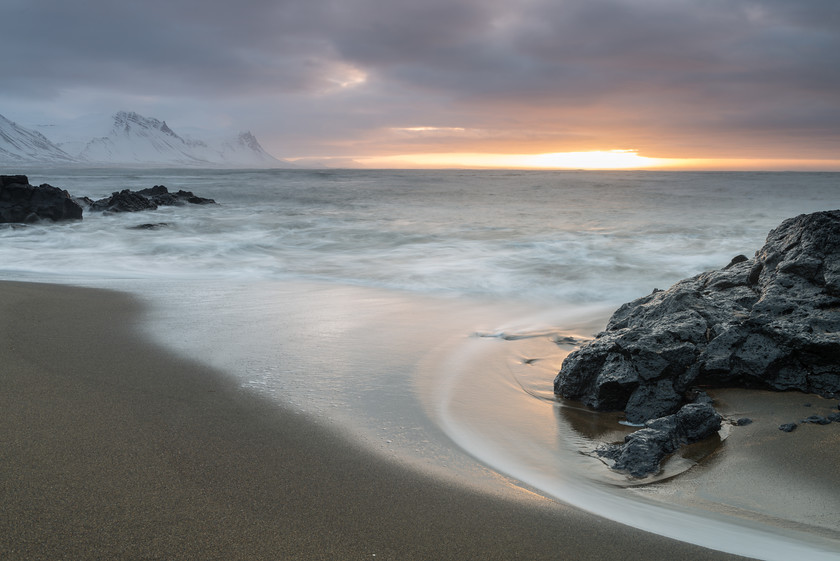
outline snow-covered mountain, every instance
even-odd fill
[[[142,116],[133,112],[120,111],[114,116],[112,126],[106,135],[89,141],[78,155],[80,159],[93,163],[120,164],[141,164],[202,166],[209,165],[280,167],[285,163],[266,152],[250,132],[243,133],[231,140],[211,142],[178,136],[164,121]]]
[[[279,164],[279,160],[275,158],[265,151],[256,138],[250,131],[239,134],[235,139],[223,142],[220,155],[225,161],[248,163],[252,165],[259,165],[272,163]]]
[[[40,133],[23,127],[0,115],[0,164],[48,163],[53,164],[71,164],[78,161],[57,146]]]
[[[0,115],[0,163],[19,163],[116,165],[215,167],[294,167],[290,163],[276,158],[266,152],[252,133],[248,132],[226,138],[207,140],[178,135],[164,121],[142,116],[134,112],[119,111],[108,123],[92,134],[86,126],[84,132],[53,126],[43,128],[60,137],[62,142],[52,143],[43,134],[18,126]]]

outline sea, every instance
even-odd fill
[[[736,254],[751,255],[762,246],[769,231],[786,219],[803,213],[840,208],[840,173],[604,171],[90,169],[6,169],[5,173],[27,173],[31,184],[47,183],[96,200],[117,191],[162,185],[216,200],[216,205],[186,205],[136,213],[86,213],[82,221],[54,224],[0,225],[0,278],[98,287],[129,292],[147,304],[139,330],[160,344],[225,372],[247,390],[343,432],[387,460],[476,484],[501,480],[633,526],[712,548],[761,559],[838,559],[840,541],[818,542],[813,536],[646,502],[608,475],[593,477],[592,459],[579,451],[583,440],[552,394],[552,382],[564,355],[602,329],[617,306],[695,274],[727,265]]]

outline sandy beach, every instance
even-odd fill
[[[0,292],[0,338],[3,346],[0,469],[3,515],[0,519],[0,559],[576,559],[731,559],[735,557],[630,529],[524,491],[508,501],[423,475],[377,457],[306,418],[245,392],[223,375],[157,347],[137,335],[140,305],[125,294],[73,287],[6,282]]]

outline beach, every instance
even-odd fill
[[[760,247],[768,231],[789,215],[829,206],[836,198],[833,174],[522,173],[346,171],[67,170],[39,179],[97,199],[120,185],[137,189],[161,183],[216,199],[219,204],[166,207],[134,214],[87,213],[81,222],[0,227],[3,288],[0,294],[1,383],[0,559],[106,558],[287,559],[660,559],[726,559],[728,554],[778,561],[838,558],[836,470],[827,449],[836,447],[838,424],[800,426],[793,434],[780,433],[777,425],[836,409],[836,402],[795,395],[758,397],[717,394],[722,414],[756,422],[734,428],[712,454],[668,461],[659,482],[638,487],[585,453],[589,426],[620,439],[624,430],[617,415],[579,417],[555,398],[551,384],[565,354],[600,330],[620,304]]]
[[[0,556],[4,559],[374,559],[674,559],[737,559],[732,556],[646,533],[574,509],[525,490],[502,498],[430,477],[373,454],[304,416],[246,392],[224,375],[156,346],[140,335],[140,303],[122,293],[56,285],[4,282],[0,291],[0,338],[3,342],[2,395],[2,500],[4,515],[0,521]]]

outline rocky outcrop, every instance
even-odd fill
[[[57,221],[82,219],[82,206],[73,200],[67,191],[45,184],[36,187],[29,184],[28,176],[23,175],[1,175],[0,180],[0,222],[7,223],[30,223],[44,220]]]
[[[124,212],[136,212],[146,210],[155,210],[159,206],[146,197],[127,189],[121,191],[112,193],[111,196],[90,203],[90,211],[97,211],[117,213]]]
[[[792,217],[770,232],[764,246],[751,259],[740,255],[725,267],[681,281],[667,290],[654,290],[652,294],[623,305],[613,314],[604,332],[566,358],[554,382],[555,393],[567,399],[578,400],[597,410],[624,411],[628,422],[640,423],[674,414],[690,400],[688,393],[695,386],[760,388],[779,390],[799,390],[828,396],[840,393],[840,211],[828,211]]]
[[[180,190],[171,194],[165,186],[160,185],[138,191],[132,191],[127,189],[114,193],[110,196],[96,201],[89,201],[89,207],[92,211],[115,212],[134,212],[146,210],[153,210],[161,206],[168,206],[190,204],[215,204],[214,200],[196,196],[192,192]]]
[[[84,207],[92,211],[113,212],[133,212],[156,209],[160,206],[194,204],[203,205],[216,203],[213,199],[200,197],[189,191],[180,190],[171,194],[165,186],[159,185],[138,191],[125,190],[114,192],[111,196],[95,201],[87,197],[73,197],[66,191],[44,183],[37,187],[30,185],[27,175],[0,175],[0,223],[9,222],[25,223],[46,220],[56,221],[82,219]]]
[[[156,185],[156,186],[138,191],[137,194],[146,197],[159,206],[168,206],[190,204],[197,204],[201,205],[208,204],[216,204],[213,199],[198,197],[190,191],[180,190],[174,193],[170,193],[166,187],[162,185]]]

